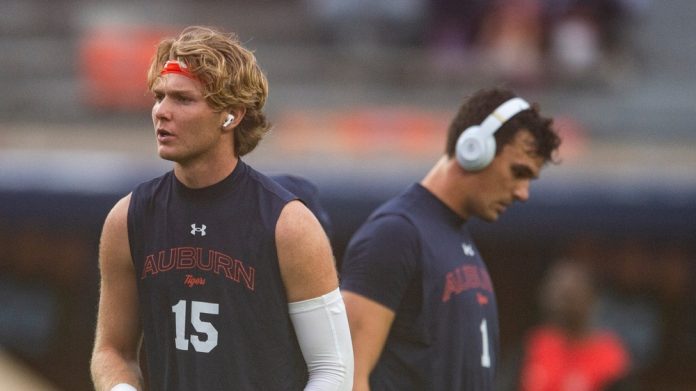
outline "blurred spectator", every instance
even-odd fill
[[[471,70],[473,65],[489,76],[509,82],[526,85],[539,83],[554,74],[572,80],[586,80],[597,75],[600,68],[618,53],[626,55],[626,23],[646,9],[649,0],[494,0],[490,1],[476,0],[469,1],[431,0],[427,4],[430,18],[427,35],[431,58],[436,72],[465,73]]]
[[[639,373],[654,363],[661,349],[662,320],[658,297],[656,293],[654,252],[637,238],[628,238],[606,250],[608,257],[605,263],[607,280],[598,301],[595,324],[615,331],[621,338],[630,352],[633,372]]]
[[[432,63],[436,71],[448,73],[460,73],[466,71],[468,67],[474,65],[482,22],[489,8],[489,0],[471,0],[467,1],[455,0],[429,0],[427,13],[429,17],[426,38]]]
[[[624,389],[627,385],[627,375],[629,371],[629,356],[618,337],[611,332],[594,328],[591,321],[594,308],[596,295],[594,278],[591,270],[586,264],[572,260],[563,260],[552,265],[543,282],[540,294],[540,306],[543,316],[542,323],[531,330],[523,348],[523,356],[519,378],[518,390],[531,391],[591,391]]]
[[[548,27],[548,52],[551,68],[561,73],[561,76],[567,79],[585,79],[596,76],[602,65],[611,57],[624,50],[623,46],[625,38],[624,33],[627,23],[631,18],[644,10],[649,0],[555,0],[546,2],[546,16]]]
[[[483,57],[487,65],[487,71],[493,73],[493,75],[518,84],[532,84],[537,83],[542,75],[543,59],[542,47],[543,41],[542,0],[499,0],[494,2],[484,20],[480,37]]]

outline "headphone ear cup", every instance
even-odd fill
[[[492,135],[487,137],[481,136],[481,128],[478,126],[473,126],[466,129],[460,136],[457,141],[456,148],[456,157],[458,162],[462,168],[468,171],[478,171],[488,166],[495,156],[496,144],[495,139]]]

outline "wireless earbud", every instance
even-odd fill
[[[524,110],[530,108],[530,104],[520,97],[515,97],[505,102],[499,106],[479,125],[475,125],[468,128],[459,136],[456,146],[456,158],[461,167],[468,171],[478,171],[488,166],[495,156],[496,148],[496,144],[494,134],[503,124],[515,115]]]
[[[232,114],[228,114],[226,121],[222,124],[222,127],[226,127],[230,125],[235,119],[234,115]]]

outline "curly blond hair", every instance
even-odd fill
[[[190,71],[203,85],[204,98],[212,108],[220,111],[232,108],[245,108],[245,114],[241,122],[234,130],[234,149],[237,156],[243,156],[253,150],[271,127],[262,111],[268,95],[268,83],[266,77],[260,68],[253,53],[242,46],[235,34],[222,32],[211,27],[191,26],[186,28],[175,38],[166,38],[158,44],[156,53],[151,62],[148,72],[148,88],[152,90],[159,78],[161,71],[168,60],[175,60],[185,63]]]

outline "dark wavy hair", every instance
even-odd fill
[[[496,155],[501,151],[503,146],[510,142],[518,131],[527,130],[532,134],[536,142],[536,152],[538,156],[543,158],[544,162],[555,161],[555,152],[560,145],[561,140],[556,131],[552,126],[552,119],[541,116],[538,104],[534,103],[531,108],[518,113],[502,125],[495,134],[496,146]],[[467,97],[449,126],[446,145],[446,154],[452,158],[455,154],[457,140],[463,131],[474,125],[478,125],[500,105],[509,99],[519,96],[512,91],[504,88],[480,89],[468,97]]]

